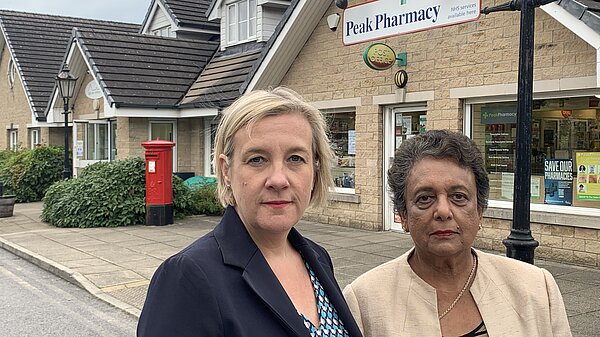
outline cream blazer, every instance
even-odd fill
[[[553,276],[546,270],[520,261],[475,250],[478,260],[478,269],[470,290],[481,314],[490,337],[508,336],[515,337],[556,337],[571,336],[570,329],[562,297]],[[438,318],[436,290],[412,272],[407,260],[412,250],[397,258],[381,265],[360,276],[345,288],[343,293],[364,337],[421,336],[431,337],[442,336]]]

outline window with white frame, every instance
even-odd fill
[[[30,132],[30,148],[33,149],[38,145],[40,144],[40,130],[36,128],[37,129],[31,129]]]
[[[171,28],[170,26],[166,26],[154,30],[152,31],[152,35],[164,37],[171,37]]]
[[[530,139],[531,147],[531,178],[530,203],[537,204],[583,207],[600,209],[600,98],[593,96],[536,99],[532,102]],[[489,178],[490,186],[489,198],[491,203],[498,202],[513,202],[513,197],[516,162],[517,134],[517,101],[491,101],[487,102],[467,104],[466,109],[470,116],[471,136],[482,152]]]
[[[87,123],[84,131],[85,135],[84,142],[84,156],[85,160],[109,160],[109,145],[108,124],[104,123]]]
[[[333,177],[335,185],[334,191],[344,193],[355,193],[355,171],[356,139],[355,120],[356,114],[354,109],[325,109],[323,112],[328,124],[330,132],[330,140],[335,156],[332,169]]]
[[[220,119],[216,118],[212,120],[205,119],[206,124],[204,132],[205,139],[204,140],[205,144],[205,148],[204,152],[205,156],[204,175],[207,176],[214,176],[215,172],[214,168],[212,164],[214,157],[213,151],[215,142],[217,127]]]
[[[228,43],[235,43],[247,41],[256,38],[256,17],[257,7],[256,0],[244,0],[227,5],[227,39]]]
[[[9,149],[9,150],[14,151],[16,151],[18,148],[18,131],[15,129],[10,129],[12,130],[8,130],[9,142],[8,141]]]
[[[117,146],[116,148],[117,140],[117,121],[115,120],[111,120],[109,121],[110,127],[109,126],[110,132],[110,143],[109,148],[110,156],[110,160],[116,160],[117,158]]]

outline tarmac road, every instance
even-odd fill
[[[95,336],[128,337],[135,336],[136,318],[92,296],[84,290],[0,248],[0,335],[7,337],[40,336],[80,337]]]

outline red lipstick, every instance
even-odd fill
[[[455,234],[456,234],[456,232],[451,230],[439,230],[441,231],[436,231],[432,233],[432,235],[439,236],[449,236]]]

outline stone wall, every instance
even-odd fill
[[[10,58],[10,52],[5,44],[4,48],[0,49],[0,125],[2,134],[0,134],[0,150],[8,149],[9,141],[8,130],[12,128],[17,130],[18,143],[20,147],[27,147],[29,135],[27,125],[32,123],[32,113],[18,72],[15,72],[14,84],[11,88],[8,82],[8,69]],[[42,142],[46,141],[42,134]]]
[[[197,175],[203,175],[204,156],[204,135],[203,137],[204,126],[202,118],[197,117],[195,118],[178,119],[177,133],[178,171],[181,172],[193,172]]]
[[[118,159],[122,159],[134,157],[144,157],[144,149],[141,144],[144,142],[148,141],[149,135],[149,118],[133,118],[119,117],[117,120],[117,149]]]
[[[535,222],[540,220],[534,214],[530,226],[533,238],[540,243],[535,250],[535,258],[539,258],[596,267],[600,267],[600,230],[592,228],[578,227],[595,220],[591,217],[581,216],[568,216],[572,225],[556,224],[546,220],[547,223]],[[479,248],[504,252],[507,248],[502,244],[502,240],[506,239],[510,233],[512,220],[503,218],[485,217],[483,224],[483,228],[479,233],[474,245]],[[552,215],[540,214],[539,217],[547,218]],[[565,219],[557,219],[561,223]],[[497,216],[498,212],[491,211]],[[511,213],[505,211],[507,216]]]

